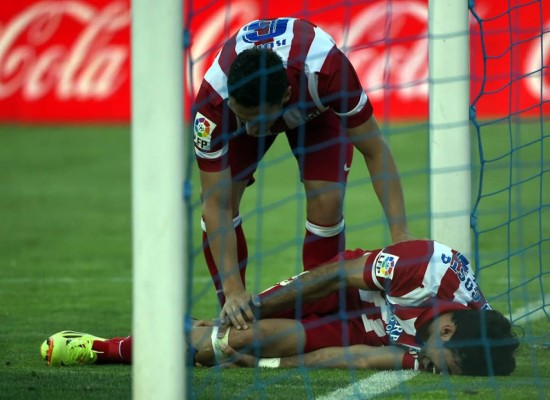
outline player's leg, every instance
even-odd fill
[[[224,339],[217,339],[215,327],[201,326],[194,326],[189,335],[192,347],[196,350],[195,361],[207,367],[213,365],[221,360],[216,360],[221,354],[218,348],[218,356],[215,349],[224,342],[232,348],[242,353],[253,354],[263,357],[283,357],[302,353],[305,345],[305,332],[301,323],[292,319],[265,319],[256,322],[247,330],[228,329]]]
[[[373,301],[365,302],[357,289],[349,287],[344,291],[339,290],[328,295],[317,301],[304,303],[297,298],[295,307],[262,317],[263,318],[294,319],[300,321],[305,331],[305,338],[304,353],[327,347],[344,347],[359,344],[367,344],[373,346],[387,345],[387,338],[383,327],[366,331],[363,319],[364,315],[376,315],[381,312],[379,307],[375,303],[384,301],[377,292],[371,292]],[[290,281],[297,277],[293,277],[278,283],[263,291],[259,294],[260,302],[286,288]],[[346,250],[329,262],[335,262],[339,260],[354,259],[363,255],[364,249]]]
[[[132,336],[118,337],[107,339],[80,332],[65,330],[57,333],[51,336],[43,342],[40,348],[41,357],[49,366],[69,366],[87,364],[107,364],[114,363],[131,365],[132,361],[132,349],[133,343]],[[201,326],[214,326],[208,321],[199,320],[192,318],[186,321],[186,329],[192,330],[196,327]]]
[[[335,292],[318,302],[302,304],[299,310],[292,309],[279,313],[280,317],[258,320],[249,330],[241,330],[229,329],[221,341],[242,354],[251,354],[257,357],[281,357],[297,355],[327,347],[343,347],[368,343],[374,345],[381,345],[386,344],[375,334],[366,334],[362,320],[361,302],[358,291],[350,288],[344,292]],[[216,363],[216,351],[220,358],[223,354],[223,348],[217,336],[216,328],[210,327],[195,326],[191,332],[191,342],[197,351],[196,361],[207,367]],[[285,283],[276,285],[260,294],[260,297],[281,289]]]
[[[63,331],[49,337],[48,339],[44,341],[40,349],[42,358],[49,366],[67,366],[89,364],[103,364],[108,363],[131,364],[132,358],[132,340],[131,336],[106,339],[80,332],[70,331]]]
[[[233,225],[235,230],[237,242],[237,253],[241,280],[245,287],[245,280],[248,252],[246,239],[242,223],[242,219],[239,212],[240,208],[240,203],[246,187],[254,183],[254,179],[253,175],[259,162],[273,143],[277,136],[270,136],[262,138],[255,138],[245,135],[239,135],[230,141],[228,153],[228,162],[231,168],[232,178],[232,196],[231,200],[233,213]],[[203,252],[207,266],[215,286],[219,301],[222,306],[225,302],[217,268],[211,252],[205,227],[204,221],[201,222],[203,233]]]
[[[340,127],[340,122],[336,115],[329,110],[305,125],[287,133],[287,137],[298,162],[306,193],[307,205],[306,214],[307,218],[305,235],[303,247],[303,263],[306,270],[317,266],[327,261],[345,249],[345,238],[343,210],[345,187],[353,155],[353,147]]]
[[[307,218],[305,226],[305,234],[302,253],[304,270],[308,270],[324,263],[331,259],[337,254],[345,250],[345,226],[343,214],[343,199],[345,189],[343,185],[334,182],[322,181],[304,180],[304,185],[306,193],[306,214]]]
[[[101,342],[94,342],[93,350],[98,352],[98,363],[117,363],[130,365],[132,362],[132,336],[127,336],[125,337],[117,337]]]

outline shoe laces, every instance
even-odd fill
[[[71,339],[67,346],[66,357],[67,355],[67,364],[76,364],[74,363],[85,364],[90,363],[94,358],[94,351],[92,350],[92,346],[93,340],[89,340],[82,338]]]

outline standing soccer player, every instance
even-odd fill
[[[372,106],[349,60],[336,46],[331,36],[312,23],[294,17],[252,21],[228,40],[205,75],[194,105],[194,140],[196,157],[200,171],[205,258],[222,306],[220,318],[228,318],[237,329],[246,328],[246,321],[254,320],[249,304],[251,297],[244,287],[247,258],[247,246],[239,210],[240,202],[246,187],[254,182],[253,175],[259,162],[275,140],[277,133],[284,132],[297,161],[306,194],[306,228],[302,254],[304,269],[308,270],[332,258],[345,248],[343,202],[354,146],[361,152],[371,177],[374,189],[387,217],[392,240],[398,242],[409,239],[401,184],[393,157],[383,138],[374,116]]]

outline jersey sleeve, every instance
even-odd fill
[[[364,278],[368,285],[370,284],[382,290],[386,290],[388,295],[397,296],[407,293],[419,287],[422,287],[425,274],[428,265],[433,255],[433,241],[417,240],[398,243],[387,247],[374,253],[369,257],[365,266]]]
[[[211,87],[207,81],[203,81],[196,98],[193,121],[194,148],[197,162],[200,170],[208,172],[215,172],[223,170],[226,163],[223,161],[228,149],[227,141],[224,137],[224,130],[229,132],[231,128],[228,122],[229,118],[223,118],[224,114],[229,112],[223,100]]]
[[[319,73],[318,80],[318,89],[321,102],[326,106],[331,108],[341,119],[345,118],[347,127],[352,128],[356,127],[367,121],[373,115],[373,108],[371,103],[363,88],[355,70],[348,58],[338,49],[335,46],[328,55]]]

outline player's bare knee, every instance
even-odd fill
[[[306,192],[306,196],[307,206],[306,204],[307,219],[313,223],[323,225],[333,225],[337,223],[342,219],[344,195],[345,191],[345,185],[339,183],[323,181],[304,181],[304,185]]]
[[[307,219],[313,223],[327,226],[336,224],[341,221],[343,212],[343,204],[337,196],[325,195],[308,198],[307,203]]]

